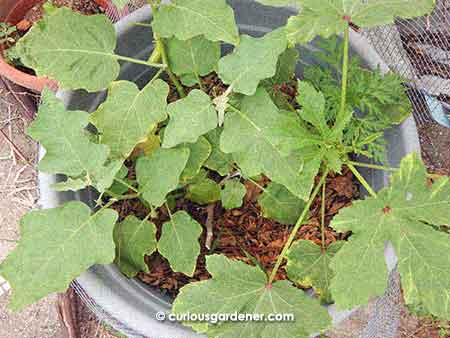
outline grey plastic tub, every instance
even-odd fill
[[[108,266],[95,266],[78,278],[74,285],[99,317],[115,328],[131,337],[174,338],[204,337],[179,324],[167,322],[158,322],[155,318],[156,313],[160,311],[169,312],[171,308],[170,300],[162,295],[158,290],[148,287],[136,279],[129,279],[123,276],[113,264]],[[249,0],[229,1],[236,13],[236,18],[242,33],[259,36],[285,24],[288,17],[293,14],[294,10],[265,7]],[[151,17],[150,7],[145,7],[130,15],[116,24],[119,37],[117,50],[119,54],[145,59],[150,55],[152,48],[149,44],[152,40],[152,34],[149,28],[133,25],[137,22],[148,22]],[[414,122],[411,117],[399,127],[387,133],[386,138],[389,144],[387,156],[391,165],[397,166],[401,158],[408,153],[419,150],[418,138]],[[53,208],[68,200],[78,199],[91,204],[93,199],[90,191],[75,193],[59,193],[52,190],[49,186],[61,179],[56,176],[39,173],[40,205],[44,208]],[[89,94],[81,92],[59,92],[58,96],[63,100],[69,109],[79,109],[93,112],[105,98],[105,93]],[[380,65],[382,69],[387,70],[377,54],[371,50],[364,39],[352,32],[351,41],[353,52],[359,53],[370,67]],[[125,64],[122,68],[120,78],[136,82],[140,87],[146,84],[152,72],[144,66]],[[379,171],[366,170],[363,174],[375,188],[379,189],[387,184],[388,176]],[[390,269],[394,268],[396,261],[391,245],[386,245],[387,263]],[[338,314],[331,305],[329,309],[335,324],[349,315],[350,311]],[[302,71],[300,64],[298,72]]]

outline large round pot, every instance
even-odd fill
[[[7,63],[4,59],[3,55],[3,51],[0,47],[0,75],[21,86],[36,92],[41,92],[46,86],[57,91],[58,85],[56,81],[43,77],[38,77],[24,72]],[[10,24],[15,25],[23,19],[29,10],[33,8],[35,5],[43,2],[43,0],[0,0],[0,21],[6,22]],[[106,8],[108,1],[106,0],[93,0],[100,6]]]
[[[119,272],[115,265],[95,266],[78,278],[75,285],[97,314],[111,325],[131,337],[177,338],[202,337],[180,324],[156,321],[155,316],[158,311],[170,312],[171,302],[157,290],[149,287],[136,279],[128,279]],[[259,36],[284,24],[293,11],[289,9],[271,8],[262,6],[250,0],[229,0],[236,13],[236,18],[241,31],[250,35]],[[152,52],[150,28],[134,25],[135,22],[149,21],[152,13],[147,6],[122,19],[116,26],[119,38],[118,45],[118,53],[144,59]],[[389,145],[387,156],[392,166],[398,166],[401,158],[408,153],[419,149],[417,133],[413,119],[408,119],[402,125],[386,134],[386,139]],[[90,190],[77,193],[58,193],[50,189],[50,185],[58,181],[58,177],[40,173],[39,178],[41,197],[41,206],[45,208],[53,208],[68,200],[77,199],[90,203],[93,201]],[[80,109],[93,112],[105,98],[105,93],[89,94],[79,91],[77,92],[58,92],[59,96],[69,109]],[[153,72],[144,66],[124,64],[119,78],[136,82],[141,87],[147,82]],[[378,64],[383,67],[377,54],[370,50],[366,42],[355,33],[351,34],[353,52],[358,52],[370,67],[374,67]],[[367,171],[363,174],[375,188],[379,189],[387,184],[388,176],[379,171]],[[392,270],[395,265],[395,256],[388,245],[386,249],[387,263]],[[331,305],[329,309],[335,323],[350,313],[337,313]]]

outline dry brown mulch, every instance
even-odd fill
[[[67,7],[86,15],[90,15],[103,13],[104,9],[97,5],[94,1],[90,0],[51,0],[52,4],[57,7]],[[36,5],[25,15],[24,19],[17,24],[17,28],[21,31],[27,31],[34,23],[38,21],[43,17],[44,13],[43,5],[47,1],[43,0],[38,4]]]
[[[421,143],[422,157],[426,164],[430,172],[445,175],[450,175],[450,129],[440,125],[434,121],[423,125],[418,128],[420,143]]]
[[[172,271],[166,259],[157,253],[145,258],[151,272],[141,273],[137,276],[145,283],[161,289],[165,293],[175,297],[181,287],[189,283],[210,278],[205,266],[205,256],[209,254],[220,253],[253,265],[255,259],[267,272],[271,271],[292,229],[292,225],[281,224],[273,220],[262,217],[260,208],[257,201],[262,192],[257,186],[249,181],[244,181],[247,191],[242,208],[224,210],[219,203],[215,203],[213,220],[214,234],[212,249],[208,250],[205,246],[206,230],[200,238],[201,252],[197,262],[197,268],[193,277]],[[358,186],[351,172],[346,167],[341,175],[333,174],[327,178],[326,201],[326,225],[328,225],[333,216],[337,214],[339,210],[351,204],[353,199],[358,198]],[[310,210],[310,217],[307,223],[301,227],[296,238],[309,240],[321,244],[320,218],[321,198],[317,197]],[[115,204],[114,208],[119,212],[121,220],[131,213],[143,219],[150,211],[138,200],[127,200]],[[207,213],[206,206],[200,206],[181,198],[177,203],[176,209],[186,211],[201,224],[205,226],[207,219]],[[338,233],[326,226],[325,237],[327,245],[339,240],[346,240],[351,233],[344,234]],[[158,230],[157,235],[159,239],[162,224],[170,219],[166,210],[163,206],[159,211],[159,219],[152,219]],[[282,267],[277,275],[277,279],[287,279],[285,271]],[[257,183],[265,187],[270,182],[266,177]]]

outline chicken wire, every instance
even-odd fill
[[[449,0],[438,0],[436,10],[429,16],[413,20],[396,20],[395,24],[363,31],[362,32],[391,70],[403,76],[407,81],[406,85],[408,94],[413,105],[416,122],[420,124],[432,121],[433,112],[448,107],[447,101],[450,97],[450,35],[445,29],[449,27],[450,11]],[[402,299],[401,293],[400,278],[396,268],[393,268],[390,273],[385,294],[375,299],[368,308],[364,324],[346,331],[345,338],[396,338],[399,324]],[[143,338],[142,334],[123,325],[119,318],[115,318],[107,313],[90,298],[78,283],[74,282],[72,287],[98,319],[131,338]],[[147,0],[133,0],[121,10],[112,5],[105,9],[105,14],[115,23],[125,16],[147,4]],[[336,332],[341,327],[347,325],[345,321],[351,321],[352,314],[349,319],[337,324]],[[332,337],[337,337],[332,329],[328,334]]]
[[[415,121],[420,125],[436,120],[440,123],[448,126],[448,117],[450,98],[450,0],[437,0],[435,9],[430,15],[414,19],[397,19],[394,24],[366,30],[363,33],[392,71],[402,76],[406,79],[407,92],[413,105]]]

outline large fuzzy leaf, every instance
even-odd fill
[[[348,242],[335,256],[331,266],[336,275],[332,282],[331,289],[333,296],[340,308],[350,308],[367,302],[370,297],[380,295],[384,292],[388,277],[384,256],[385,241],[392,241],[398,260],[398,270],[400,274],[406,304],[422,305],[433,315],[450,320],[450,238],[448,233],[437,231],[432,225],[438,226],[450,223],[450,183],[448,178],[438,179],[432,186],[427,183],[426,168],[416,154],[410,154],[402,160],[400,171],[393,175],[391,185],[378,193],[378,197],[355,202],[351,207],[343,209],[330,225],[338,231],[352,230],[352,235]]]
[[[14,291],[10,306],[14,310],[20,309],[54,292],[64,292],[68,287],[71,281],[94,264],[110,264],[114,259],[114,252],[113,229],[118,216],[116,212],[110,209],[106,209],[92,215],[89,207],[79,201],[72,201],[60,207],[52,209],[33,211],[23,217],[20,222],[21,228],[21,239],[17,247],[0,266],[0,274],[8,280]]]
[[[204,166],[211,170],[217,171],[220,175],[225,176],[230,173],[233,167],[233,159],[231,154],[227,154],[221,151],[220,146],[220,137],[222,132],[222,128],[216,128],[205,135],[207,140],[208,140],[212,147],[212,151],[210,156],[205,163]]]
[[[301,240],[294,243],[289,249],[287,256],[287,261],[286,269],[289,279],[305,287],[313,287],[318,294],[319,292],[321,299],[325,302],[331,302],[331,296],[329,290],[331,280],[334,274],[330,267],[330,262],[332,258],[344,244],[343,242],[335,242],[328,246],[326,250],[322,250],[321,246],[306,240]]]
[[[189,149],[185,147],[178,149],[165,149],[161,148],[156,150],[148,157],[142,157],[137,160],[136,169],[137,180],[139,184],[139,190],[142,194],[143,198],[151,205],[155,207],[159,207],[165,202],[167,194],[177,188],[181,174],[185,167],[189,158]]]
[[[110,20],[104,15],[85,16],[65,7],[56,9],[50,14],[45,16],[43,20],[33,26],[29,32],[19,40],[15,48],[15,52],[20,58],[24,65],[35,70],[38,76],[46,76],[56,80],[63,89],[77,89],[82,88],[92,92],[104,89],[118,76],[120,68],[117,57],[114,53],[116,46],[116,36],[114,28]]]
[[[300,153],[286,154],[285,148],[295,148],[298,143],[302,142],[302,138],[292,137],[292,133],[301,136],[302,132],[299,125],[292,121],[289,116],[280,113],[264,89],[259,88],[255,95],[250,97],[244,97],[241,104],[241,109],[230,111],[226,116],[224,130],[221,136],[221,149],[226,153],[232,153],[234,158],[246,176],[251,177],[264,173],[272,180],[285,186],[295,195],[303,199],[307,199],[309,195],[301,176],[303,161]]]
[[[154,19],[153,24],[153,29],[160,37],[167,38],[174,36],[181,40],[187,40],[200,35],[204,35],[208,40],[215,41],[224,41],[236,45],[239,41],[239,36],[232,7],[228,6],[225,0],[174,0],[169,4],[163,5]]]
[[[85,132],[85,128],[88,124],[89,114],[81,111],[66,111],[62,102],[58,100],[50,90],[46,89],[42,92],[42,100],[37,118],[27,130],[28,134],[45,148],[46,153],[39,164],[39,170],[54,174],[62,174],[78,178],[58,185],[60,190],[65,190],[84,187],[90,185],[99,185],[99,191],[103,190],[111,185],[115,174],[120,168],[121,163],[113,162],[105,167],[109,152],[108,146],[92,143]]]
[[[117,224],[114,230],[114,239],[116,246],[116,255],[115,262],[119,267],[122,273],[131,278],[135,277],[138,272],[149,272],[149,269],[144,259],[145,255],[150,255],[155,251],[157,246],[156,235],[156,227],[153,223],[146,220],[141,220],[133,215],[128,215],[122,223]]]
[[[287,27],[288,37],[289,41],[293,43],[306,43],[318,36],[326,37],[343,32],[345,28],[348,24],[346,20],[350,20],[359,27],[366,28],[393,23],[396,17],[407,18],[411,18],[421,16],[430,13],[434,6],[435,0],[383,0],[375,1],[347,0],[343,1],[329,0],[318,1],[314,0],[297,0],[301,7],[300,15],[289,18]]]
[[[283,224],[295,224],[302,212],[305,205],[305,202],[294,195],[282,185],[272,182],[264,191],[258,201],[262,209],[263,216],[267,218],[273,219]]]
[[[198,255],[200,254],[200,249],[199,238],[202,232],[202,226],[192,218],[189,214],[184,211],[179,211],[172,215],[169,221],[163,224],[161,237],[158,243],[158,251],[168,260],[173,271],[177,272],[181,272],[189,276],[193,276],[195,269]]]
[[[184,323],[188,325],[194,325],[194,329],[207,330],[208,337],[237,338],[235,337],[266,338],[306,337],[325,329],[330,323],[330,318],[325,308],[321,307],[318,301],[308,296],[302,291],[294,287],[287,281],[276,282],[268,287],[265,273],[258,268],[249,266],[242,262],[232,260],[220,255],[207,256],[207,268],[212,276],[210,280],[192,283],[183,287],[174,303],[173,313],[189,313],[193,314],[208,313],[253,313],[257,314],[282,313],[292,313],[295,317],[294,321],[282,322],[221,322],[215,325],[205,325],[200,326],[196,323]],[[216,300],[212,303],[210,299]]]
[[[226,182],[223,189],[221,193],[222,206],[226,209],[230,209],[237,208],[241,207],[243,203],[243,199],[246,193],[246,189],[244,185],[237,179],[233,179]]]
[[[275,75],[279,56],[286,50],[287,46],[286,34],[284,29],[278,29],[260,38],[256,38],[245,35],[241,37],[241,43],[232,54],[225,56],[219,62],[219,76],[223,82],[232,86],[234,91],[240,93],[247,95],[253,95],[255,92],[261,80],[269,78]]]
[[[201,136],[196,143],[188,143],[184,145],[190,150],[190,154],[189,159],[183,172],[181,176],[181,181],[185,182],[195,177],[199,173],[201,168],[210,155],[212,150],[211,144],[207,140],[205,137]]]
[[[213,42],[206,39],[202,36],[197,36],[197,37],[184,41],[173,38],[168,40],[167,45],[167,53],[171,69],[176,75],[185,76],[193,75],[196,83],[200,76],[204,76],[216,70],[221,54],[220,44],[217,42]]]
[[[200,90],[192,90],[186,98],[177,101],[168,105],[168,111],[170,119],[164,133],[163,148],[170,148],[185,142],[192,143],[197,142],[198,138],[213,129],[217,127],[218,122],[217,113],[209,96]]]
[[[90,120],[97,128],[101,135],[100,140],[102,144],[108,145],[111,150],[111,157],[121,159],[127,158],[133,150],[137,144],[145,140],[150,131],[160,122],[167,118],[166,110],[167,106],[166,102],[169,91],[169,86],[163,81],[158,79],[148,84],[140,91],[134,83],[126,81],[120,81],[112,83],[108,91],[108,96],[105,102],[90,116]]]
[[[194,181],[193,183],[188,186],[187,191],[186,198],[197,204],[204,205],[216,202],[221,199],[221,190],[219,184],[214,181],[210,179],[205,177]]]

